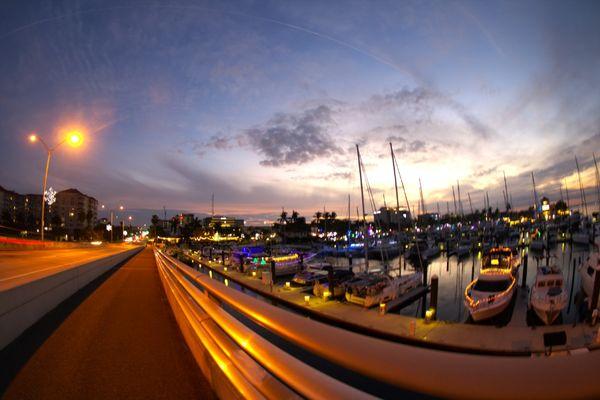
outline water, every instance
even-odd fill
[[[427,281],[430,282],[431,275],[436,274],[439,278],[437,315],[439,320],[457,322],[466,322],[470,314],[463,303],[465,287],[480,274],[481,262],[481,254],[476,254],[459,260],[453,255],[447,263],[447,258],[443,255],[431,261],[427,269]],[[550,249],[550,264],[555,265],[562,270],[564,278],[564,287],[569,294],[569,304],[562,312],[562,322],[566,324],[573,323],[577,320],[577,311],[574,303],[575,297],[580,288],[579,259],[584,263],[589,253],[590,248],[560,243]],[[537,265],[545,265],[545,260],[538,254],[531,252],[529,256],[528,265],[527,284],[530,289],[535,281]],[[422,301],[418,300],[396,312],[402,315],[417,317],[422,316]],[[342,266],[348,266],[347,258],[328,258],[328,261],[335,265]],[[382,268],[382,262],[377,260],[369,260],[369,270]],[[390,275],[396,275],[399,262],[399,258],[395,258],[388,263],[394,269]],[[364,269],[364,259],[354,259],[355,271]],[[404,260],[402,274],[415,272],[410,264],[406,262],[406,270]],[[523,266],[521,265],[518,271],[518,286],[522,283]],[[577,266],[573,267],[573,260],[576,260]]]

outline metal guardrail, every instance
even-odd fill
[[[252,361],[248,365],[235,358],[228,357],[229,363],[244,379],[235,380],[240,386],[239,392],[253,388],[262,396],[268,398],[285,398],[264,390],[252,371],[261,369],[283,385],[278,390],[290,389],[301,396],[309,398],[363,398],[371,396],[356,383],[357,388],[328,376],[272,344],[226,311],[224,305],[254,322],[269,332],[324,360],[370,379],[399,389],[433,396],[471,399],[496,398],[550,399],[559,398],[599,398],[600,392],[596,370],[600,362],[600,351],[582,353],[577,355],[527,358],[519,357],[486,356],[454,353],[415,347],[365,336],[315,321],[279,308],[235,290],[158,251],[156,257],[162,275],[175,282],[171,285],[180,297],[192,299],[197,308],[196,312],[190,307],[189,319],[210,322],[213,342],[229,340]],[[203,313],[204,318],[194,314]]]

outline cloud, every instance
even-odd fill
[[[279,166],[295,164],[303,164],[314,160],[318,158],[330,156],[334,154],[343,152],[330,135],[329,132],[334,125],[334,121],[332,117],[332,111],[327,105],[323,105],[298,113],[281,113],[276,115],[265,124],[244,131],[244,135],[248,141],[248,145],[264,157],[260,164],[266,166]]]

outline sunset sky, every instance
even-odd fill
[[[465,210],[468,191],[476,208],[482,208],[484,191],[488,189],[491,203],[502,205],[502,174],[504,170],[516,207],[531,205],[531,171],[535,174],[538,192],[556,200],[565,177],[572,201],[579,202],[574,156],[579,159],[591,209],[598,209],[592,152],[600,153],[600,1],[531,2],[347,1],[218,1],[210,2],[6,1],[0,7],[0,186],[21,192],[40,192],[45,156],[41,147],[26,142],[29,132],[37,132],[49,142],[58,142],[61,132],[74,127],[86,132],[86,143],[81,149],[59,148],[51,165],[49,184],[58,190],[75,187],[107,204],[127,204],[128,209],[210,211],[211,193],[215,193],[217,212],[265,218],[280,212],[282,206],[309,215],[324,207],[345,216],[349,193],[354,211],[360,197],[355,145],[359,143],[377,205],[395,204],[389,142],[393,142],[411,203],[417,204],[420,176],[428,208],[446,210],[446,200],[452,200],[451,186],[460,180]]]

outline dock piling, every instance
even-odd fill
[[[437,318],[437,309],[438,293],[438,289],[439,279],[436,273],[431,278],[431,283],[430,302],[430,306],[434,311],[432,319],[436,320]]]
[[[596,272],[594,278],[594,284],[592,292],[592,295],[590,299],[590,303],[588,305],[589,311],[591,314],[594,310],[598,308],[598,301],[600,294],[600,272]]]
[[[525,253],[523,261],[523,268],[522,283],[521,287],[526,287],[527,285],[527,281],[526,283],[527,278],[528,260],[528,253]]]

